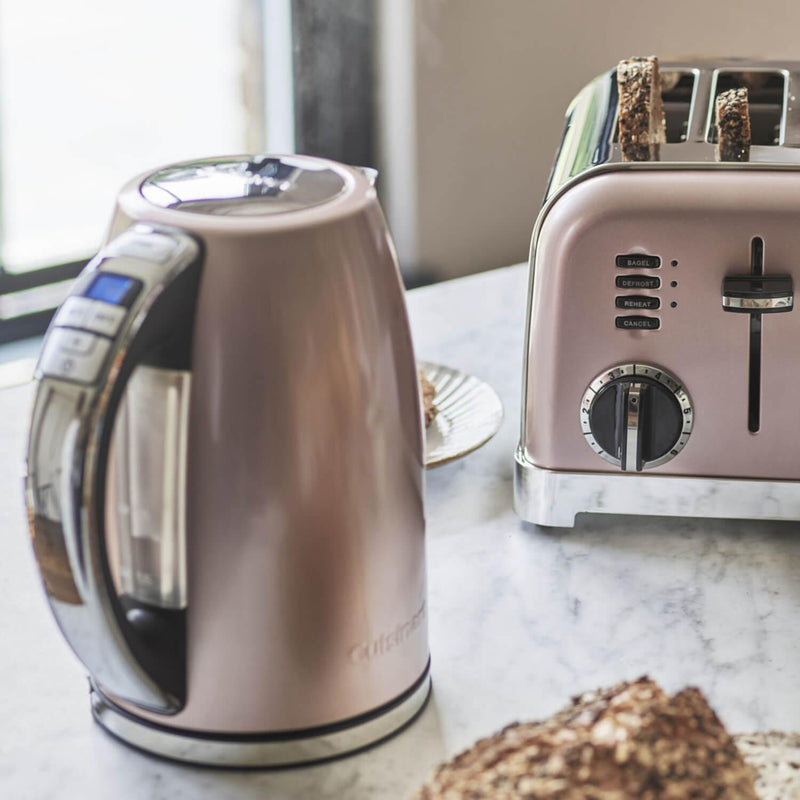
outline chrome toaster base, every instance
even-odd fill
[[[196,732],[156,725],[133,716],[112,703],[92,684],[90,695],[93,715],[97,722],[115,737],[136,748],[164,758],[199,765],[243,768],[284,767],[328,760],[360,750],[377,743],[397,733],[412,721],[424,709],[431,691],[430,671],[428,666],[424,673],[410,689],[394,701],[381,708],[353,719],[323,727],[300,731],[289,731],[272,734],[253,734],[239,735]]]
[[[683,477],[617,473],[581,473],[557,471],[536,467],[519,448],[515,454],[514,509],[522,519],[542,526],[573,527],[576,514],[583,512],[614,514],[780,520],[800,520],[800,482],[789,481]]]

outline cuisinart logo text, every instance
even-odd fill
[[[426,610],[424,600],[418,611],[409,620],[397,624],[389,633],[382,633],[370,641],[361,642],[352,646],[348,652],[349,659],[355,663],[363,663],[387,654],[395,647],[401,645],[409,639],[415,631],[419,629],[423,622]]]

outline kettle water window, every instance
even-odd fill
[[[178,610],[186,607],[185,521],[185,479],[190,376],[188,372],[140,366],[134,372],[128,384],[115,424],[111,446],[109,482],[107,492],[107,545],[115,587],[121,596],[152,606]]]

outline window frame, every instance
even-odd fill
[[[88,262],[88,260],[73,261],[17,273],[7,272],[0,263],[0,298],[17,292],[34,289],[63,281],[75,279]],[[38,336],[44,333],[56,311],[55,307],[45,307],[28,313],[12,317],[0,317],[0,345],[26,338]]]

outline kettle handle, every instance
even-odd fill
[[[90,674],[92,681],[108,695],[163,713],[175,713],[185,702],[185,621],[164,627],[138,609],[123,608],[114,586],[106,546],[105,501],[110,442],[117,412],[134,368],[146,362],[188,370],[202,258],[201,247],[193,237],[178,229],[137,225],[107,244],[81,273],[48,330],[36,370],[37,384],[26,461],[26,500],[34,551],[51,608],[65,637]]]

